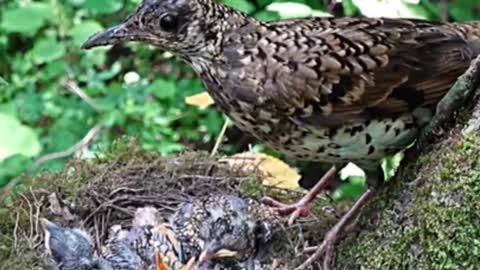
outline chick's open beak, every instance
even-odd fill
[[[201,254],[198,261],[199,261],[199,263],[210,261],[217,259],[225,258],[234,257],[238,254],[238,252],[227,249],[219,249],[219,250],[215,252],[211,252],[213,251],[209,249],[205,249]]]
[[[155,251],[156,270],[170,270],[169,268],[163,261],[162,255],[157,251]]]

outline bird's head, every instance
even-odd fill
[[[241,260],[250,254],[255,251],[255,222],[242,212],[243,211],[234,211],[224,216],[218,218],[211,226],[211,234],[206,242],[202,253],[199,258],[199,262],[208,261],[226,261]]]
[[[223,33],[233,26],[237,20],[243,17],[239,12],[209,0],[144,0],[142,4],[137,11],[122,23],[92,36],[82,47],[88,49],[99,46],[110,45],[135,41],[146,43],[159,47],[164,50],[174,52],[185,58],[192,57],[215,57],[218,43],[221,42]]]
[[[45,234],[45,244],[47,251],[52,257],[59,269],[66,270],[80,269],[83,270],[96,269],[94,259],[93,260],[94,246],[91,237],[85,232],[79,229],[74,229],[64,228],[46,219],[42,219],[41,222],[43,226]]]

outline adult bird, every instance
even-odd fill
[[[432,119],[437,104],[456,80],[468,67],[472,59],[480,53],[480,23],[440,23],[409,19],[369,18],[308,18],[265,23],[212,0],[144,0],[138,10],[124,22],[92,37],[84,44],[85,48],[136,41],[150,44],[174,53],[190,64],[203,81],[218,107],[232,119],[237,126],[286,156],[295,159],[331,163],[333,167],[310,191],[304,198],[294,205],[283,205],[270,200],[271,204],[278,207],[281,213],[292,214],[292,219],[308,213],[309,206],[318,193],[331,186],[337,169],[352,161],[365,171],[368,189],[326,236],[315,256],[324,255],[325,267],[330,264],[335,244],[344,228],[369,200],[384,181],[380,165],[383,158],[412,144],[419,135],[421,128]],[[311,258],[299,270],[311,263]]]
[[[96,269],[96,261],[94,257],[94,244],[90,235],[86,232],[78,228],[73,229],[65,228],[46,219],[40,219],[44,230],[45,239],[44,241],[47,252],[53,259],[56,265],[59,270],[91,270]]]

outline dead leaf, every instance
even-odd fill
[[[50,210],[54,215],[62,217],[64,221],[71,221],[75,219],[75,217],[66,206],[61,206],[65,204],[63,204],[58,197],[56,193],[51,193],[48,197],[48,198],[50,205]]]
[[[146,207],[138,208],[135,213],[133,218],[132,225],[134,227],[155,226],[157,223],[159,218],[158,215],[158,211],[157,209],[153,207],[148,206]]]
[[[221,160],[222,162],[226,162],[231,166],[247,173],[251,173],[258,171],[265,176],[263,183],[264,185],[297,191],[301,190],[299,183],[301,176],[296,170],[278,158],[261,153],[245,152]]]
[[[214,104],[214,100],[211,97],[207,92],[203,92],[198,94],[190,96],[185,98],[185,103],[186,103],[190,105],[195,106],[202,110],[203,110],[209,107]]]

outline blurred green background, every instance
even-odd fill
[[[224,117],[214,108],[203,110],[185,104],[184,98],[203,91],[203,87],[189,67],[171,55],[151,47],[138,45],[116,46],[110,50],[103,48],[90,51],[81,51],[80,46],[90,35],[122,20],[140,4],[141,0],[0,0],[0,189],[17,176],[29,170],[40,159],[42,165],[34,169],[62,170],[76,144],[87,135],[95,135],[95,142],[87,148],[82,148],[74,153],[83,157],[99,156],[111,146],[112,141],[123,136],[137,137],[145,149],[157,151],[163,155],[171,155],[187,149],[211,149],[223,125]],[[427,0],[345,0],[336,4],[318,0],[220,0],[262,20],[267,20],[311,16],[325,16],[330,12],[338,16],[347,15],[406,17],[434,20],[463,21],[480,19],[480,8],[477,0],[439,1]],[[255,142],[232,127],[226,136],[230,139],[221,147],[221,151],[229,154],[245,150],[249,144]],[[57,160],[55,156],[46,156],[54,161],[43,163],[45,155],[53,153],[68,156]]]

